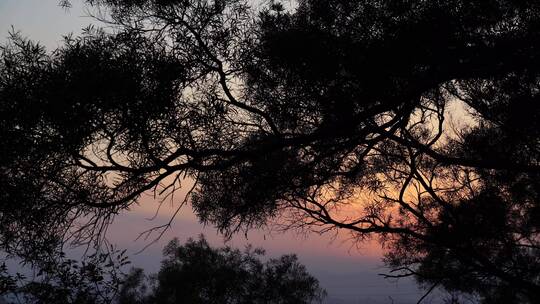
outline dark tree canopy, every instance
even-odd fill
[[[154,288],[146,294],[140,292],[140,285],[145,282],[136,269],[131,275],[137,283],[120,291],[129,296],[124,297],[119,303],[150,304],[154,303],[167,304],[183,303],[188,304],[268,304],[302,304],[319,303],[325,296],[325,291],[319,287],[318,281],[307,272],[304,266],[299,263],[295,255],[285,255],[275,259],[271,259],[263,263],[260,259],[264,254],[263,249],[253,249],[249,246],[243,251],[229,247],[212,248],[203,237],[196,240],[190,239],[183,245],[179,245],[177,238],[173,240],[164,248],[164,258],[159,272],[155,277]]]
[[[318,280],[310,275],[295,255],[285,255],[262,262],[265,250],[248,246],[242,251],[227,246],[216,248],[210,246],[202,234],[198,240],[189,239],[185,244],[180,245],[177,239],[173,239],[163,250],[164,258],[158,274],[146,275],[141,268],[132,268],[128,274],[124,273],[124,266],[129,263],[123,251],[113,251],[93,255],[86,261],[79,262],[60,256],[35,268],[37,275],[30,277],[19,274],[10,275],[5,264],[0,264],[0,296],[15,304],[153,304],[310,304],[321,303],[327,293],[319,286]]]
[[[8,252],[34,260],[67,240],[99,243],[104,227],[117,213],[128,208],[147,190],[165,197],[194,180],[186,198],[201,219],[228,234],[276,221],[291,228],[350,231],[358,241],[376,235],[388,250],[386,262],[395,269],[395,276],[413,275],[423,284],[481,296],[486,302],[533,303],[540,291],[540,127],[540,3],[536,1],[304,0],[289,10],[273,0],[256,11],[240,0],[193,1],[183,0],[95,0],[87,2],[109,10],[107,17],[115,27],[112,34],[89,28],[81,37],[67,39],[63,46],[51,53],[16,35],[2,50],[0,65],[0,122],[2,144],[0,150],[0,245]]]
[[[109,252],[92,254],[83,261],[78,262],[68,258],[63,254],[58,254],[54,260],[42,261],[33,267],[33,272],[26,274],[18,273],[14,274],[10,273],[5,263],[0,264],[0,302],[12,304],[54,304],[58,303],[71,304],[109,304],[118,303],[119,290],[126,288],[127,276],[123,273],[122,268],[129,263],[123,251],[113,249]]]

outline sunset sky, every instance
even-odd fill
[[[378,274],[388,270],[382,267],[381,252],[376,243],[364,244],[361,248],[357,248],[348,240],[346,234],[340,235],[334,240],[331,235],[322,235],[314,234],[300,235],[294,232],[281,233],[268,231],[251,231],[246,235],[237,235],[228,244],[235,247],[242,247],[249,243],[267,249],[267,256],[272,257],[288,253],[296,253],[301,261],[313,275],[317,277],[329,295],[329,303],[391,303],[391,298],[396,303],[415,303],[422,294],[411,281],[403,280],[397,283],[384,280]],[[157,242],[140,253],[135,254],[150,243],[151,239],[134,241],[139,234],[152,227],[166,223],[176,208],[175,202],[165,204],[156,218],[150,221],[157,207],[157,202],[150,197],[142,197],[139,206],[118,216],[115,222],[109,229],[109,240],[120,247],[127,248],[134,265],[145,268],[148,272],[157,272],[161,256],[161,249],[165,243],[173,237],[178,237],[182,241],[202,233],[206,235],[211,244],[218,246],[223,245],[223,238],[212,228],[201,225],[188,207],[184,207],[174,221],[171,229]],[[77,1],[73,1],[73,8],[66,10],[58,6],[59,0],[0,0],[0,41],[5,41],[12,26],[24,36],[39,41],[50,50],[61,44],[62,36],[70,33],[79,34],[81,28],[97,21],[87,16],[84,6]]]

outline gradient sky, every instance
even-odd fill
[[[329,296],[329,303],[393,303],[415,303],[422,294],[410,280],[402,280],[396,283],[382,279],[378,274],[387,271],[380,262],[381,252],[375,244],[365,244],[360,250],[346,240],[346,234],[334,240],[328,235],[319,235],[315,234],[299,235],[293,232],[281,233],[265,231],[251,231],[247,236],[237,235],[228,244],[238,247],[242,247],[249,243],[266,249],[269,257],[290,253],[296,253],[302,263],[306,265],[309,271],[319,279],[323,287],[327,289]],[[158,203],[149,197],[142,197],[139,207],[118,216],[115,222],[109,229],[108,239],[122,248],[127,248],[134,265],[142,267],[151,272],[156,272],[159,268],[161,249],[165,243],[173,237],[178,237],[181,242],[204,232],[211,244],[223,246],[223,239],[213,228],[202,226],[188,208],[183,209],[161,240],[140,253],[134,254],[146,246],[151,240],[135,240],[139,234],[147,229],[167,222],[175,208],[174,204],[165,204],[156,218],[150,222]],[[39,41],[50,50],[61,44],[63,35],[81,33],[80,29],[96,21],[87,16],[86,8],[77,0],[73,0],[73,7],[68,10],[58,7],[59,0],[0,0],[0,42],[4,42],[12,26],[24,36]],[[430,303],[439,303],[435,299]]]

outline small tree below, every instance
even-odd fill
[[[184,245],[180,245],[177,239],[173,239],[164,249],[164,258],[159,274],[149,277],[155,287],[145,296],[140,293],[146,289],[146,278],[139,269],[133,269],[127,280],[132,284],[124,284],[124,288],[120,292],[120,304],[135,303],[194,303],[238,304],[245,303],[293,303],[297,304],[306,303],[320,303],[327,293],[319,285],[318,280],[309,274],[304,266],[299,263],[295,255],[284,255],[276,259],[270,259],[264,263],[260,260],[264,253],[263,249],[253,249],[250,245],[243,251],[229,247],[213,248],[209,245],[204,236],[200,236],[198,240],[189,239]]]
[[[76,304],[233,304],[297,304],[320,303],[327,293],[319,286],[318,280],[308,273],[305,267],[299,263],[296,255],[286,255],[263,262],[264,250],[248,247],[243,251],[229,247],[212,248],[205,239],[201,234],[198,240],[190,239],[182,246],[175,237],[164,249],[164,259],[159,273],[147,276],[141,268],[134,268],[126,275],[121,269],[129,263],[123,252],[114,250],[108,253],[92,255],[88,261],[78,262],[67,258],[62,254],[49,262],[35,266],[36,277],[28,278],[20,274],[11,275],[4,264],[0,264],[0,299],[5,296],[9,303],[48,304],[53,303]]]

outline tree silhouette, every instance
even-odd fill
[[[318,303],[325,297],[325,291],[319,287],[317,280],[308,273],[303,265],[299,264],[295,255],[284,255],[277,259],[271,259],[264,263],[259,260],[265,254],[262,249],[253,249],[248,246],[244,252],[229,247],[211,248],[202,235],[198,240],[189,239],[184,245],[179,245],[177,238],[173,240],[164,248],[164,259],[159,273],[155,276],[154,289],[145,295],[137,292],[144,279],[138,270],[132,271],[132,277],[138,282],[124,291],[133,296],[124,298],[120,303],[184,303],[188,304],[205,303],[284,303]],[[138,297],[139,301],[133,299]]]
[[[274,0],[256,11],[240,0],[193,1],[177,0],[95,0],[87,2],[109,9],[108,21],[117,28],[113,34],[89,28],[82,37],[66,39],[66,44],[51,54],[16,34],[2,52],[0,83],[1,151],[0,242],[5,250],[33,260],[68,239],[99,243],[103,226],[148,190],[167,198],[189,179],[195,181],[186,198],[203,222],[213,224],[227,234],[277,221],[287,227],[322,231],[347,230],[358,240],[377,235],[388,251],[386,261],[395,271],[390,276],[414,276],[424,285],[477,294],[488,302],[514,295],[517,302],[534,302],[540,289],[539,224],[539,62],[540,4],[535,1],[389,1],[303,0],[290,10]],[[463,117],[461,122],[452,121],[451,117]]]
[[[123,266],[129,263],[122,250],[96,254],[85,261],[77,262],[61,255],[52,260],[35,266],[36,275],[30,278],[18,273],[14,275],[10,274],[5,264],[0,265],[0,296],[5,296],[13,303],[44,304],[56,303],[77,304],[165,304],[169,303],[198,304],[248,304],[303,304],[320,303],[327,293],[319,286],[317,279],[310,275],[295,255],[284,255],[276,259],[270,259],[264,263],[260,260],[265,254],[263,249],[254,249],[248,245],[244,251],[228,247],[214,248],[209,245],[202,234],[198,240],[189,239],[185,244],[180,245],[177,238],[170,241],[164,249],[164,258],[159,273],[147,276],[141,268],[132,268],[128,274],[123,272]]]
[[[93,254],[83,261],[78,262],[67,258],[63,253],[59,253],[55,258],[32,265],[33,275],[27,275],[19,273],[11,274],[5,264],[0,265],[0,298],[7,303],[44,304],[56,303],[77,304],[106,304],[117,303],[118,290],[126,285],[126,276],[122,271],[122,267],[129,263],[123,251],[113,250],[109,252]]]

